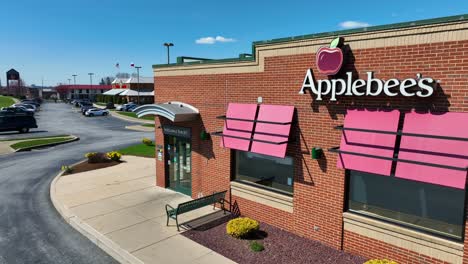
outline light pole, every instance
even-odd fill
[[[174,46],[174,44],[169,42],[170,43],[164,43],[163,45],[167,47],[167,64],[171,63],[170,62],[170,47]]]
[[[71,79],[70,78],[66,79],[68,80],[69,85],[71,85]]]
[[[76,85],[76,79],[77,75],[75,74],[72,75],[74,81],[74,85],[73,90],[75,93]]]
[[[88,73],[88,74],[90,77],[90,89],[92,89],[92,84],[93,86],[92,80],[92,76],[95,74],[93,73]],[[89,95],[88,93],[88,97],[89,99]]]
[[[143,67],[139,66],[134,66],[137,70],[137,94],[138,92],[137,97],[137,104],[140,105],[140,92],[139,77],[139,70]]]

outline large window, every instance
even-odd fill
[[[431,184],[401,179],[391,176],[383,176],[354,171],[350,171],[349,194],[348,206],[349,211],[386,220],[395,223],[423,231],[458,240],[463,240],[464,220],[465,190],[452,188]]]
[[[239,151],[235,151],[235,165],[234,180],[255,185],[290,195],[293,193],[293,187],[294,165],[292,157],[279,158],[265,155],[248,152]]]

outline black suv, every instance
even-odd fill
[[[30,115],[13,113],[0,112],[0,131],[18,131],[21,133],[27,133],[32,128],[36,128],[38,127],[36,121],[34,117]]]
[[[27,111],[23,108],[19,107],[5,107],[0,110],[0,115],[5,114],[21,114],[34,116],[34,112],[32,111]]]

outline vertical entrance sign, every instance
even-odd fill
[[[432,114],[420,114],[413,112],[405,115],[405,119],[398,158],[403,159],[436,164],[464,168],[468,167],[468,141],[464,140],[454,140],[426,137],[418,137],[405,135],[405,133],[424,134],[429,135],[462,138],[468,139],[468,114],[451,112],[438,115]],[[451,187],[455,188],[464,189],[467,175],[467,170],[458,170],[401,162],[397,162],[395,176],[401,178]]]
[[[398,129],[399,113],[397,110],[386,112],[382,111],[352,110],[348,110],[344,123],[344,128],[351,128],[394,132],[395,134],[387,134],[357,131],[343,130],[343,134],[340,146],[340,150],[389,158],[393,158],[396,138],[396,133]],[[337,164],[338,168],[362,171],[387,176],[391,175],[392,160],[387,160],[341,153],[340,152]]]

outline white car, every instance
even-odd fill
[[[107,116],[109,113],[109,111],[105,109],[93,108],[88,110],[85,113],[85,115],[90,117],[93,116]]]

